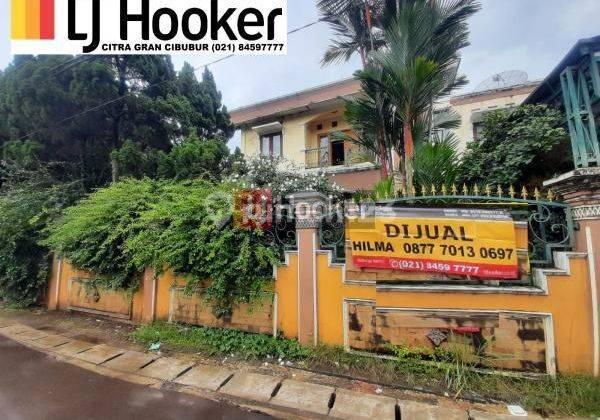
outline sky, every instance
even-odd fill
[[[600,34],[598,19],[600,15],[600,0],[482,0],[482,10],[470,20],[471,45],[463,50],[463,57],[460,70],[471,80],[462,93],[470,92],[481,82],[491,75],[507,70],[523,70],[527,72],[530,80],[543,79],[554,67],[578,39]],[[361,64],[357,56],[348,63],[321,68],[320,60],[329,43],[331,32],[323,22],[290,36],[287,56],[237,56],[209,67],[214,74],[218,88],[222,91],[224,104],[231,109],[351,76]],[[318,16],[313,0],[288,0],[289,30],[316,21]],[[11,59],[9,41],[9,0],[0,0],[0,68],[5,68]],[[186,60],[196,67],[214,60],[215,56],[192,55],[188,56],[173,56],[173,60],[178,69]],[[238,134],[229,143],[232,148],[240,144]]]

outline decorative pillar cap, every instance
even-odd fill
[[[291,204],[304,203],[327,202],[327,197],[323,194],[317,191],[305,190],[307,191],[302,191],[291,194],[285,197],[289,199]]]
[[[595,220],[600,219],[600,167],[590,167],[586,168],[579,168],[544,182],[544,187],[551,188],[556,195],[562,200],[572,206],[573,212],[573,218],[576,220]]]
[[[315,229],[320,226],[322,218],[325,213],[325,206],[327,202],[327,197],[321,193],[314,191],[302,191],[287,196],[295,210],[296,225],[297,229]]]

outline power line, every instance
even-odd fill
[[[54,124],[56,126],[74,119],[91,112],[97,111],[97,110],[122,100],[130,94],[127,94],[105,102],[65,118]],[[194,72],[207,67],[234,57],[236,54],[231,54],[194,68],[193,69]],[[288,35],[296,33],[315,25],[323,21],[321,18],[315,21],[289,31],[288,30]],[[17,140],[22,140],[32,135],[49,128],[48,126],[31,132],[22,136]],[[145,89],[150,89],[171,81],[172,80],[165,80],[146,86]],[[74,64],[76,65],[85,62],[84,60],[79,63]],[[67,62],[73,61],[72,59]]]

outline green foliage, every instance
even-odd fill
[[[395,192],[394,183],[392,178],[388,178],[380,181],[375,185],[373,190],[371,194],[371,198],[373,201],[377,201],[393,199],[395,196]]]
[[[561,172],[568,167],[568,159],[570,155],[567,136],[564,127],[564,117],[561,112],[543,105],[523,105],[513,109],[493,111],[486,115],[481,139],[469,143],[462,160],[461,171],[463,180],[469,183],[515,185],[537,183],[555,173]]]
[[[151,203],[158,201],[162,185],[147,179],[139,181],[129,180],[113,184],[107,188],[101,189],[82,200],[76,205],[67,209],[63,217],[54,222],[50,228],[50,235],[44,243],[61,256],[65,257],[77,267],[91,272],[101,278],[102,284],[112,288],[135,288],[139,281],[139,275],[144,267],[133,265],[132,256],[125,247],[125,242],[138,233],[139,227],[136,223],[140,217],[141,213],[149,209]]]
[[[38,155],[42,162],[59,162],[63,164],[51,168],[55,177],[66,180],[81,180],[88,191],[104,185],[111,180],[110,152],[124,145],[127,139],[138,145],[142,153],[170,150],[173,144],[195,131],[203,138],[214,138],[225,142],[233,135],[233,126],[210,71],[205,70],[201,80],[197,80],[192,67],[186,64],[179,74],[175,72],[169,56],[118,56],[97,56],[92,60],[83,57],[57,56],[17,57],[0,78],[0,145],[9,140],[26,136],[44,146]]]
[[[26,306],[36,303],[43,295],[49,273],[51,256],[49,250],[41,244],[45,236],[45,228],[48,223],[55,219],[62,209],[70,204],[81,193],[76,184],[64,184],[58,183],[40,169],[26,178],[22,172],[18,181],[5,184],[0,192],[0,263],[0,298],[15,304]]]
[[[116,169],[118,179],[131,177],[139,179],[145,177],[164,179],[191,179],[200,177],[207,179],[218,180],[223,173],[229,171],[230,160],[229,149],[223,141],[218,139],[200,139],[194,130],[188,137],[174,145],[170,152],[157,151],[150,148],[143,148],[140,144],[127,140],[122,147],[112,152],[111,157]]]
[[[300,191],[309,190],[320,192],[327,196],[339,197],[342,192],[342,188],[331,181],[323,171],[306,172],[289,160],[267,156],[258,156],[249,159],[245,164],[239,165],[240,171],[231,175],[230,179],[235,182],[246,188],[269,188],[272,190],[274,197],[284,197],[289,194]]]
[[[170,153],[160,155],[158,166],[158,177],[168,179],[190,179],[198,177],[202,177],[208,179],[218,180],[223,170],[229,156],[229,150],[225,143],[218,139],[211,139],[201,140],[194,131],[184,140],[174,146]]]
[[[459,157],[457,151],[457,139],[451,135],[432,142],[424,142],[417,145],[415,149],[414,166],[414,178],[416,186],[424,186],[430,188],[433,184],[438,189],[443,185],[448,186],[455,182],[459,172]]]
[[[189,183],[166,183],[159,200],[151,205],[140,217],[136,224],[139,228],[139,233],[126,242],[127,253],[132,255],[133,263],[139,267],[152,267],[159,272],[166,266],[189,279],[187,286],[189,292],[200,293],[213,304],[217,315],[223,315],[229,312],[234,304],[240,302],[249,302],[261,296],[265,285],[272,280],[272,266],[279,264],[277,248],[272,248],[261,230],[243,230],[231,225],[220,227],[232,214],[231,206],[235,187],[230,184],[215,185],[204,181],[196,181]]]
[[[180,349],[203,352],[210,355],[229,355],[233,354],[246,359],[282,358],[288,360],[298,360],[306,357],[311,353],[311,349],[300,345],[297,341],[278,338],[269,335],[248,333],[233,330],[190,326],[160,322],[156,322],[150,325],[140,326],[132,335],[133,339],[146,343],[153,343],[160,342]]]
[[[277,249],[270,246],[262,231],[239,229],[229,224],[222,224],[232,216],[232,198],[236,187],[230,184],[217,185],[201,180],[183,182],[142,180],[129,179],[99,190],[66,211],[65,216],[51,226],[51,234],[46,242],[51,248],[71,261],[75,266],[98,275],[103,284],[112,288],[136,288],[141,272],[146,268],[154,268],[158,274],[166,267],[188,278],[187,289],[190,293],[199,293],[212,303],[218,316],[227,314],[237,302],[249,302],[260,296],[266,283],[272,280],[272,267],[279,263]]]

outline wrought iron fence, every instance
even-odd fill
[[[279,250],[281,259],[282,257],[283,260],[285,251],[293,250],[297,250],[297,239],[295,215],[288,205],[276,205],[272,224],[269,229],[264,232],[268,242]]]
[[[363,205],[417,207],[457,207],[498,208],[509,209],[515,221],[527,223],[528,228],[529,252],[530,264],[534,267],[547,267],[553,265],[553,251],[570,250],[573,246],[573,232],[574,226],[571,207],[567,204],[554,201],[554,196],[550,190],[544,197],[536,188],[531,194],[525,187],[518,194],[512,186],[506,191],[501,187],[492,188],[487,185],[483,190],[483,196],[477,186],[470,188],[464,185],[460,191],[455,185],[447,189],[443,187],[438,190],[434,187],[428,188],[420,188],[421,195],[409,197],[405,197],[362,204]],[[345,239],[344,220],[336,214],[324,217],[320,235],[322,248],[334,251],[334,259],[341,262],[345,260]]]
[[[434,187],[429,189],[420,188],[422,195],[363,203],[360,205],[411,207],[450,207],[495,208],[508,209],[516,222],[526,223],[528,228],[529,260],[532,267],[547,267],[553,265],[553,251],[572,250],[574,225],[571,207],[567,204],[554,201],[552,191],[544,196],[536,189],[529,197],[529,193],[524,187],[517,198],[517,193],[512,187],[505,191],[500,187],[495,188],[485,187],[483,195],[479,195],[480,190],[476,187],[471,189],[463,186],[462,191],[453,186],[448,191],[442,187],[439,195]],[[345,204],[341,202],[327,214],[322,217],[319,230],[319,238],[321,249],[332,250],[334,262],[345,262]],[[272,226],[266,233],[273,244],[281,249],[282,253],[286,250],[297,249],[295,218],[292,210],[282,206],[283,210],[277,211]]]
[[[550,266],[553,262],[553,251],[568,250],[573,247],[573,223],[571,207],[566,204],[552,201],[534,200],[523,198],[492,196],[458,195],[426,195],[417,197],[407,197],[391,200],[383,200],[374,204],[379,205],[413,207],[467,207],[502,208],[510,211],[515,221],[526,222],[528,227],[529,253],[530,262],[532,266],[545,267]]]

